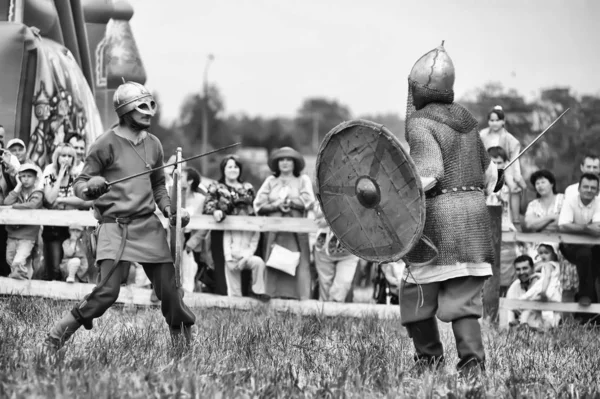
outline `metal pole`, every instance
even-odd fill
[[[211,63],[214,59],[214,55],[209,54],[207,58],[204,71],[203,86],[202,113],[202,151],[207,153],[208,149],[208,109],[209,111],[208,102],[208,70]],[[202,161],[202,174],[206,175],[208,172],[208,159],[204,158]]]

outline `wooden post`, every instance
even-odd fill
[[[492,268],[493,276],[488,279],[484,284],[483,293],[484,317],[493,322],[497,322],[499,306],[500,274],[500,259],[502,236],[501,222],[502,218],[502,206],[488,206],[489,216],[490,214],[492,243],[494,252],[494,261]]]

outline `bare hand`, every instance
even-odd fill
[[[285,213],[289,213],[291,210],[290,205],[288,204],[280,204],[278,207],[281,212]]]
[[[224,215],[223,211],[219,210],[215,210],[213,213],[213,218],[214,216],[215,221],[219,223],[220,222],[224,219],[225,215]]]
[[[600,223],[594,223],[586,226],[588,233],[594,236],[600,236]]]

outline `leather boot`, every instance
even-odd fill
[[[193,338],[192,324],[187,326],[182,326],[182,328],[176,328],[170,327],[170,331],[173,347],[188,347],[192,344]]]
[[[413,340],[416,351],[415,359],[418,367],[422,367],[429,368],[441,365],[444,361],[443,350],[443,346],[440,339],[437,321],[433,318],[408,324],[406,326],[409,335]]]
[[[482,340],[481,329],[477,317],[466,317],[452,321],[452,326],[455,338],[459,360],[457,370],[464,375],[475,375],[479,374],[485,370],[485,353]]]
[[[57,350],[61,348],[68,339],[81,327],[81,323],[77,321],[71,312],[69,312],[53,326],[45,340],[44,345],[49,349]]]

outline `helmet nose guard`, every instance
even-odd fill
[[[120,117],[134,110],[146,115],[153,116],[155,115],[157,109],[157,105],[151,93],[141,84],[134,82],[125,82],[118,87],[113,97],[113,102],[114,108],[118,116]]]

